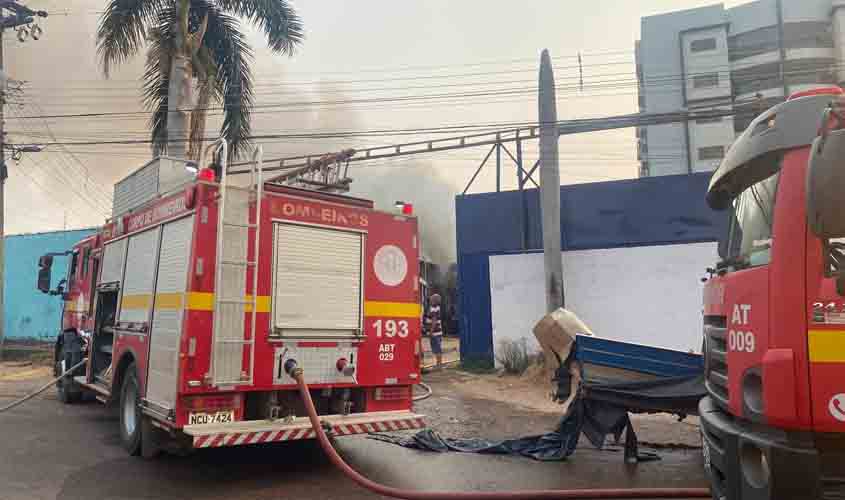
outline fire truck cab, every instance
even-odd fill
[[[154,160],[116,184],[113,215],[96,234],[81,241],[66,255],[71,259],[65,285],[50,291],[51,254],[40,259],[39,290],[63,296],[64,310],[56,347],[56,375],[86,359],[86,363],[58,386],[60,400],[70,404],[86,393],[119,407],[121,436],[128,452],[150,456],[165,447],[199,448],[256,444],[314,437],[294,382],[283,367],[292,359],[302,368],[325,426],[340,435],[423,427],[422,417],[412,412],[412,386],[420,380],[420,309],[417,220],[412,216],[375,210],[371,201],[331,193],[285,186],[264,178],[260,155],[242,172],[252,174],[246,187],[231,183],[223,147],[214,168],[186,170],[186,162],[163,157]]]
[[[708,201],[713,208],[728,210],[731,230],[720,243],[720,259],[704,288],[705,383],[708,394],[699,404],[705,464],[710,473],[713,497],[733,500],[842,498],[845,493],[845,253],[841,238],[845,237],[845,212],[841,209],[845,194],[845,122],[838,112],[842,89],[828,88],[791,96],[787,101],[761,114],[733,145],[709,184]]]

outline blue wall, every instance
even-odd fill
[[[66,251],[79,241],[96,231],[90,229],[16,235],[5,237],[5,316],[4,329],[7,339],[50,339],[55,337],[59,328],[63,303],[60,297],[46,295],[37,290],[38,258],[45,253]],[[68,259],[64,257],[56,257],[52,268],[53,288],[66,275]]]
[[[715,241],[727,231],[728,213],[712,211],[706,204],[705,196],[711,173],[700,173],[689,175],[667,176],[566,186],[561,186],[561,232],[563,250],[572,250]],[[493,354],[488,256],[493,255],[542,249],[542,231],[538,190],[532,189],[523,192],[514,191],[456,196],[456,218],[461,344],[461,359],[492,362]]]

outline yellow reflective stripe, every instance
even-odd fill
[[[419,318],[421,315],[421,309],[418,303],[385,302],[375,301],[367,301],[364,305],[364,315],[368,317],[381,317],[404,318]]]
[[[364,310],[365,316],[374,316],[404,318],[419,318],[421,314],[420,304],[413,303],[368,301],[364,305]],[[186,299],[186,308],[190,310],[199,311],[212,311],[214,304],[214,294],[209,292],[188,292]],[[268,313],[271,309],[271,300],[270,296],[258,296],[257,303],[257,312],[262,313]],[[251,304],[247,304],[245,308],[245,312],[251,312]],[[245,296],[245,300],[252,301],[252,296]]]
[[[180,310],[183,306],[183,293],[176,292],[174,293],[156,293],[155,304],[156,309],[167,310]]]
[[[201,311],[212,311],[214,302],[214,294],[205,292],[188,292],[186,300],[186,308],[190,310]]]
[[[197,311],[213,311],[214,303],[214,294],[209,292],[188,292],[186,302],[186,309]],[[256,312],[261,313],[265,313],[270,312],[270,296],[257,296],[257,307]],[[252,307],[251,303],[245,304],[245,312],[252,312]],[[253,296],[247,295],[244,300],[251,302]]]
[[[89,308],[89,303],[84,302],[77,308],[77,301],[65,301],[65,305],[64,310],[68,312],[87,312]]]
[[[270,312],[270,296],[258,296],[256,303],[256,312],[263,313]],[[251,312],[252,309],[251,304],[247,304],[246,308],[247,312]],[[252,301],[252,296],[247,296],[245,300]]]
[[[812,330],[808,332],[809,356],[811,362],[822,363],[845,363],[845,331],[841,330]]]
[[[124,295],[121,302],[121,308],[124,309],[136,310],[143,309],[149,309],[152,299],[152,295],[148,294],[138,294],[136,295]]]

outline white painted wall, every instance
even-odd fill
[[[600,337],[687,352],[700,352],[702,335],[702,285],[700,281],[705,269],[717,260],[717,243],[687,244],[564,252],[564,280],[567,308],[574,312]],[[491,305],[494,355],[501,340],[527,339],[533,351],[539,348],[530,330],[545,313],[543,270],[543,255],[539,253],[490,256]]]

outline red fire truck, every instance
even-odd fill
[[[721,262],[712,270],[704,291],[705,380],[708,396],[699,403],[706,465],[710,473],[713,497],[733,500],[845,498],[845,245],[840,238],[845,237],[845,117],[840,110],[842,89],[830,88],[792,95],[787,101],[761,114],[735,142],[712,178],[707,200],[713,208],[730,210],[730,231],[720,245]]]
[[[227,172],[225,143],[221,143],[209,168],[186,170],[188,163],[161,157],[116,184],[113,216],[96,234],[81,241],[69,252],[68,276],[51,291],[50,268],[54,255],[42,256],[38,283],[41,291],[62,295],[65,306],[55,351],[57,376],[84,360],[84,365],[57,385],[60,400],[69,404],[87,393],[93,393],[99,401],[119,406],[121,439],[129,453],[150,456],[164,448],[207,448],[314,438],[294,381],[283,367],[294,360],[304,370],[325,426],[338,435],[423,427],[422,417],[412,412],[412,386],[420,381],[420,317],[417,220],[409,215],[376,211],[369,201],[327,192],[294,188],[263,179],[260,155],[250,164],[251,182],[237,187]]]

